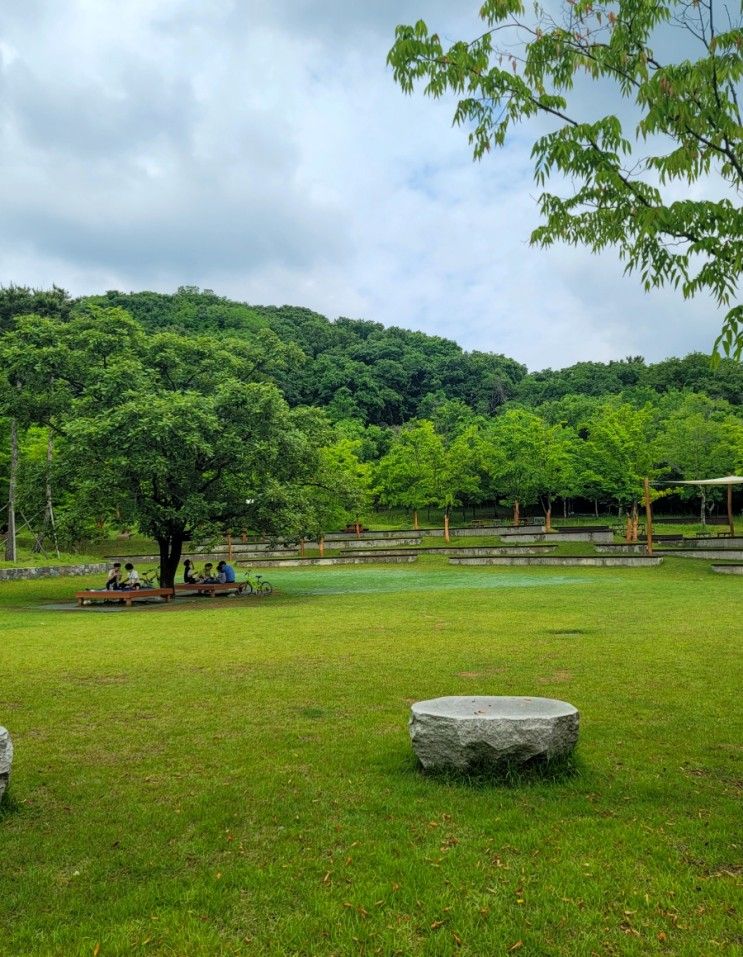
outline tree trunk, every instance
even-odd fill
[[[701,490],[701,501],[700,518],[700,522],[703,526],[706,525],[706,494],[703,488]]]
[[[318,540],[319,550],[319,557],[324,557],[324,536],[321,534]]]
[[[552,530],[551,522],[552,508],[552,503],[551,496],[547,495],[547,507],[545,511],[545,528],[548,533]]]
[[[520,522],[520,503],[518,499],[514,500],[513,513],[513,526],[519,526]]]
[[[447,508],[444,513],[444,535],[446,543],[450,542],[449,525],[449,512]]]
[[[305,557],[305,542],[303,538],[302,538],[299,543],[300,557],[303,558]]]
[[[631,543],[637,543],[638,539],[639,518],[638,511],[638,506],[636,501],[633,501],[632,505],[631,520]]]
[[[50,429],[48,436],[45,481],[45,506],[42,527],[34,543],[33,550],[37,553],[42,552],[48,531],[51,530],[58,558],[59,557],[54,520],[51,478],[51,470],[53,458],[53,436]]]
[[[568,515],[567,514],[567,499],[563,497],[563,519],[567,519]]]
[[[598,500],[594,498],[594,507],[595,517],[598,518],[599,516],[598,504]]]
[[[8,501],[7,534],[5,548],[5,560],[15,562],[17,558],[16,527],[16,496],[18,465],[18,442],[17,421],[14,417],[10,419],[11,431],[11,450]]]
[[[182,534],[171,534],[157,538],[160,558],[160,587],[167,588],[173,588],[183,548],[184,539]]]
[[[416,508],[413,512],[413,528],[418,531],[419,527],[418,512]]]

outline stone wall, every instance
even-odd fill
[[[288,558],[265,560],[239,560],[235,563],[241,567],[255,567],[259,568],[276,567],[309,566],[321,565],[325,566],[353,564],[377,564],[400,563],[410,563],[418,561],[418,555],[402,553],[387,553],[372,556],[352,555],[336,557]]]
[[[526,566],[538,565],[558,567],[575,566],[598,566],[641,567],[660,565],[663,561],[662,557],[650,557],[630,555],[624,556],[571,556],[559,557],[555,556],[523,557],[511,557],[501,556],[474,558],[466,557],[462,558],[454,557],[449,559],[449,564],[466,565],[493,565]]]
[[[743,564],[737,564],[721,565],[713,564],[711,567],[714,572],[721,574],[743,575]]]
[[[89,563],[89,564],[30,567],[24,568],[10,568],[0,569],[0,581],[6,581],[55,577],[78,576],[100,574],[105,575],[110,567],[109,563]]]

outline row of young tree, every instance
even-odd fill
[[[571,423],[566,415],[555,421],[526,408],[513,407],[494,418],[477,417],[460,408],[442,407],[438,421],[414,420],[398,431],[389,449],[374,468],[374,490],[380,501],[410,508],[416,526],[418,509],[432,505],[444,510],[446,518],[454,506],[496,501],[513,509],[513,521],[518,523],[522,509],[540,509],[550,529],[555,500],[588,499],[610,505],[627,515],[628,537],[636,539],[638,507],[642,499],[646,477],[654,484],[653,498],[659,498],[672,491],[687,499],[699,494],[700,521],[705,523],[708,510],[716,501],[719,493],[705,494],[704,487],[675,488],[673,481],[730,474],[743,465],[743,421],[731,406],[698,394],[685,394],[666,404],[665,410],[649,404],[638,406],[619,400],[579,402],[581,410]]]
[[[38,549],[46,549],[54,538],[69,546],[118,530],[136,529],[158,541],[163,581],[171,581],[185,544],[245,531],[296,539],[315,538],[357,519],[371,503],[410,508],[414,522],[419,509],[436,506],[449,518],[454,507],[495,502],[519,510],[542,508],[549,523],[555,499],[590,498],[635,513],[645,477],[669,480],[725,474],[743,467],[743,421],[736,406],[700,393],[669,391],[649,404],[637,389],[611,398],[572,393],[532,408],[510,401],[494,416],[479,413],[462,400],[431,396],[427,414],[393,427],[338,416],[337,410],[289,404],[278,383],[295,360],[296,345],[264,331],[204,335],[179,329],[148,330],[121,308],[86,299],[73,303],[61,289],[39,294],[15,289],[0,291],[0,449],[0,474],[7,477],[3,494],[8,558],[13,558],[16,523],[34,530]],[[712,502],[701,500],[701,518]]]

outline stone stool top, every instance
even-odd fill
[[[442,768],[461,770],[507,762],[523,763],[537,758],[551,759],[571,751],[578,738],[579,714],[575,707],[565,701],[536,697],[487,696],[450,696],[419,702],[412,705],[409,727],[413,748],[425,769]]]
[[[449,696],[418,702],[412,705],[413,714],[425,714],[441,717],[514,720],[536,718],[554,718],[564,715],[572,715],[577,713],[577,708],[561,700],[538,697],[494,696]]]

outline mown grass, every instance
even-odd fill
[[[277,591],[271,599],[182,600],[173,607],[107,611],[53,611],[44,603],[68,597],[83,582],[71,579],[0,584],[0,719],[13,733],[16,751],[11,799],[0,817],[0,953],[31,955],[250,955],[449,954],[607,955],[740,953],[736,882],[739,870],[741,582],[712,574],[704,563],[675,560],[653,569],[461,568],[424,556],[414,566],[270,569]],[[405,724],[412,700],[459,693],[546,695],[570,700],[582,713],[581,739],[573,766],[551,775],[468,780],[424,777],[412,758]]]

